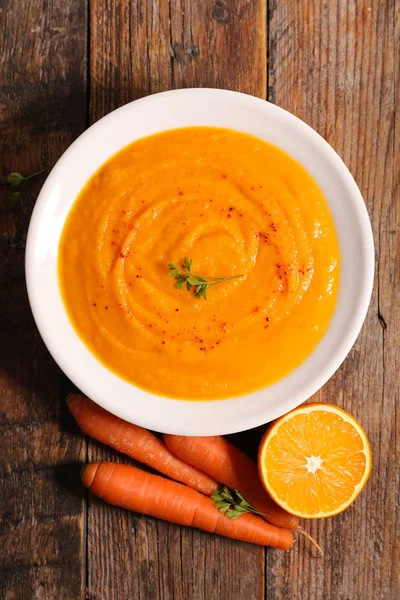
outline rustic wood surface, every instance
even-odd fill
[[[354,505],[339,517],[304,525],[325,549],[325,559],[317,559],[303,538],[290,553],[258,548],[128,513],[87,497],[79,485],[79,467],[89,459],[125,460],[99,445],[85,440],[66,412],[65,397],[72,387],[47,353],[33,323],[25,290],[23,266],[25,238],[30,215],[42,179],[38,178],[24,194],[24,205],[10,206],[7,186],[1,186],[0,235],[0,600],[84,600],[237,600],[400,600],[400,564],[398,524],[399,460],[399,359],[400,287],[399,184],[400,142],[399,111],[400,0],[118,0],[2,0],[0,7],[0,176],[14,170],[26,173],[50,168],[70,143],[90,124],[111,110],[138,97],[173,88],[197,86],[233,89],[266,98],[301,117],[327,139],[348,165],[364,195],[375,232],[376,276],[372,301],[363,330],[347,360],[315,399],[336,403],[353,413],[365,426],[372,445],[374,466],[369,485]],[[232,436],[235,443],[254,455],[263,428]]]

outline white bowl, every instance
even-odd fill
[[[104,408],[126,420],[156,431],[188,435],[210,435],[231,433],[251,428],[270,421],[294,408],[314,394],[333,374],[348,354],[358,335],[367,311],[373,285],[374,255],[371,226],[362,196],[348,169],[327,142],[302,121],[279,107],[251,96],[229,91],[210,89],[188,89],[161,93],[132,102],[104,117],[79,137],[62,156],[49,175],[38,197],[29,228],[26,253],[26,276],[29,299],[38,328],[51,354],[68,377],[88,396]],[[341,254],[341,276],[336,310],[326,334],[309,358],[286,378],[271,386],[250,394],[225,400],[199,402],[170,399],[146,392],[123,380],[103,366],[77,336],[67,316],[60,293],[57,275],[57,258],[60,235],[67,215],[76,197],[90,176],[112,155],[126,145],[144,136],[161,131],[191,125],[224,127],[246,132],[279,146],[305,167],[318,183],[327,200],[335,223]]]

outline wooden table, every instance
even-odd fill
[[[75,600],[87,598],[94,600],[305,600],[399,600],[400,594],[399,534],[396,508],[399,486],[399,425],[398,421],[400,290],[399,215],[400,73],[394,59],[400,56],[400,0],[147,0],[2,0],[0,7],[0,64],[1,172],[49,170],[62,153],[84,129],[110,111],[141,96],[173,88],[204,86],[237,90],[265,98],[298,115],[325,137],[348,165],[364,195],[374,229],[376,252],[376,275],[372,301],[364,327],[347,360],[314,400],[333,402],[351,412],[364,424],[372,444],[374,467],[369,484],[358,501],[341,516],[304,526],[324,547],[325,559],[315,558],[308,542],[300,539],[290,553],[254,547],[125,512],[86,496],[79,483],[79,465],[93,459],[124,459],[82,436],[67,413],[64,397],[73,388],[50,357],[37,332],[29,309],[24,282],[24,248],[29,217],[41,182],[39,177],[24,195],[24,203],[11,208],[5,184],[2,188],[1,214],[0,361],[0,507],[0,598],[7,600]],[[262,429],[234,436],[234,441],[253,454]]]

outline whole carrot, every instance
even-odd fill
[[[165,434],[164,439],[169,449],[180,458],[232,489],[237,489],[256,510],[266,515],[266,519],[271,523],[277,526],[289,529],[297,529],[299,525],[299,518],[288,513],[276,504],[267,494],[260,481],[256,464],[251,459],[222,436],[197,437],[169,435]]]
[[[146,429],[127,422],[113,415],[82,395],[74,394],[69,397],[67,401],[70,410],[82,430],[91,437],[148,466],[207,495],[211,495],[214,490],[218,487],[218,483],[213,479],[180,459],[167,448],[164,442]]]
[[[109,503],[144,514],[182,525],[193,527],[234,539],[265,546],[271,546],[286,550],[293,545],[293,536],[290,531],[273,526],[255,515],[245,514],[235,520],[231,520],[221,513],[210,498],[182,484],[143,471],[135,467],[113,463],[92,463],[83,468],[82,481],[92,492]]]

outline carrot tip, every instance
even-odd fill
[[[73,405],[77,400],[77,394],[69,394],[67,397],[66,401],[68,406],[70,409],[71,410]]]
[[[81,472],[81,478],[82,482],[86,487],[90,488],[93,483],[95,477],[98,469],[100,465],[101,464],[97,462],[95,463],[91,463],[83,467],[83,468]]]
[[[74,393],[76,394],[71,394],[67,396],[66,402],[69,409],[71,413],[74,417],[76,419],[81,411],[87,406],[87,399],[80,394]]]

